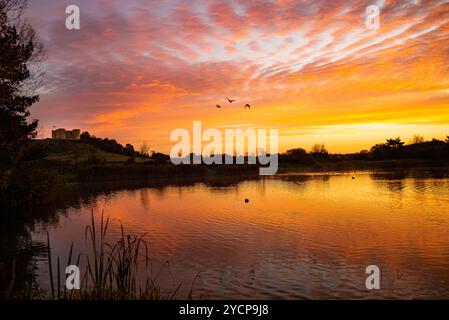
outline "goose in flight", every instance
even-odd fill
[[[216,106],[217,108],[221,108],[221,106],[217,104]]]
[[[238,100],[235,99],[232,99],[226,98],[227,99],[229,103],[232,103]]]
[[[245,105],[245,110],[246,108],[251,109],[251,106],[248,104]]]

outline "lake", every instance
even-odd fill
[[[153,275],[164,290],[172,290],[181,285],[176,297],[182,299],[188,297],[191,291],[194,298],[218,299],[306,299],[449,298],[449,177],[445,174],[422,171],[418,173],[359,172],[348,174],[289,174],[266,178],[233,178],[210,181],[164,181],[154,184],[110,188],[103,193],[102,186],[84,187],[77,201],[53,208],[55,217],[36,222],[29,230],[30,244],[45,246],[47,230],[50,235],[53,257],[61,256],[61,261],[66,261],[71,242],[78,253],[86,252],[85,227],[90,224],[92,211],[98,224],[102,212],[111,219],[108,235],[111,240],[120,236],[120,224],[128,234],[144,234],[149,244]],[[31,262],[38,283],[49,288],[48,271],[45,253],[33,255]],[[370,291],[365,288],[366,268],[370,265],[377,265],[381,270],[381,289]]]

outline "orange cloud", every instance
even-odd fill
[[[28,13],[48,51],[47,74],[40,101],[33,113],[49,131],[52,126],[80,127],[97,135],[117,138],[120,142],[138,144],[146,140],[156,149],[166,152],[170,149],[169,132],[180,127],[190,128],[192,120],[202,120],[206,127],[225,127],[243,123],[256,127],[279,128],[281,135],[281,150],[325,141],[333,152],[357,151],[378,142],[391,135],[407,138],[418,133],[438,137],[449,134],[449,74],[448,70],[449,8],[447,1],[431,0],[425,2],[390,0],[381,1],[381,28],[377,31],[367,30],[364,23],[365,8],[371,1],[311,1],[301,0],[251,1],[242,0],[226,1],[210,0],[178,1],[79,1],[82,14],[82,28],[78,33],[64,29],[63,8],[67,1],[31,3]],[[231,106],[223,99],[228,95],[239,100]],[[242,108],[247,102],[254,106],[251,112]],[[216,103],[224,104],[224,109],[216,110]]]

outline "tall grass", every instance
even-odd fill
[[[122,225],[120,238],[114,242],[110,243],[106,241],[109,224],[109,218],[105,219],[103,210],[101,217],[99,229],[95,222],[93,210],[91,216],[91,224],[85,228],[85,238],[90,252],[85,255],[87,261],[80,285],[80,290],[73,290],[69,292],[65,288],[61,293],[61,277],[59,256],[57,260],[56,289],[55,285],[50,242],[50,238],[47,233],[48,258],[51,292],[51,299],[78,300],[151,300],[174,299],[180,288],[180,285],[170,292],[164,292],[160,289],[152,275],[146,277],[143,281],[139,281],[138,274],[147,272],[151,264],[147,242],[144,240],[145,235],[126,235]],[[73,253],[73,242],[70,248],[69,257],[67,265],[71,265]],[[82,255],[78,255],[76,265],[79,265]]]

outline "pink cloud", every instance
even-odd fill
[[[229,95],[240,97],[268,106],[290,104],[294,111],[298,99],[310,102],[331,101],[343,91],[347,100],[358,99],[366,93],[396,94],[398,90],[418,91],[426,89],[423,80],[412,86],[407,80],[420,63],[441,76],[427,81],[438,81],[428,87],[448,85],[447,49],[449,11],[445,1],[430,0],[414,6],[412,1],[386,0],[382,11],[381,30],[372,33],[364,27],[364,9],[373,1],[328,1],[284,0],[182,1],[178,0],[160,1],[96,1],[78,0],[82,15],[81,31],[67,31],[64,26],[64,7],[74,1],[57,1],[42,0],[30,3],[28,15],[43,41],[48,53],[47,72],[41,103],[35,107],[33,113],[48,127],[61,124],[100,131],[111,126],[141,126],[144,118],[158,127],[178,122],[180,111],[186,119],[199,115],[216,116],[208,108],[215,105],[217,100]],[[354,81],[369,78],[376,86],[369,90]],[[376,83],[376,78],[392,84],[389,88]],[[117,131],[117,138],[128,136]]]

